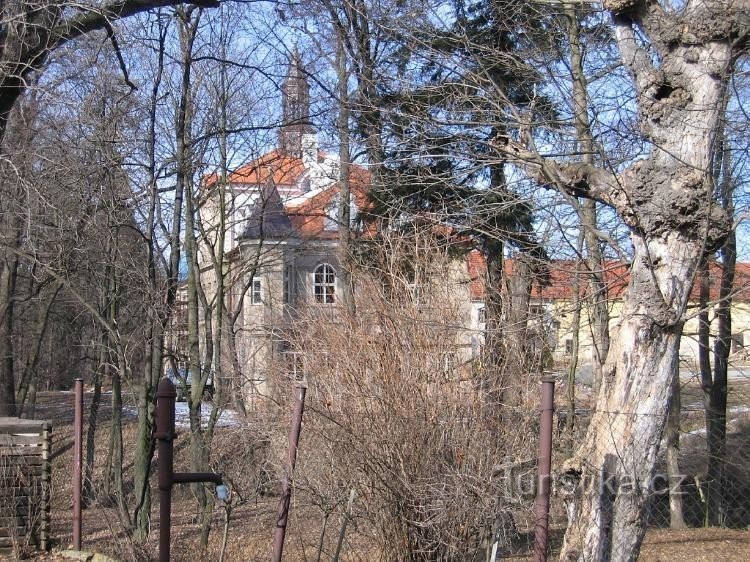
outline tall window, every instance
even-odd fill
[[[295,273],[292,265],[286,263],[283,270],[284,279],[283,280],[284,284],[283,301],[284,304],[294,304],[295,286]]]
[[[484,307],[480,307],[477,312],[478,320],[478,324],[486,324],[487,315],[486,314],[486,308]]]
[[[328,264],[321,264],[314,270],[314,293],[315,303],[332,304],[335,302],[335,270]]]
[[[262,286],[261,279],[255,278],[252,283],[251,299],[251,303],[254,305],[262,304]]]

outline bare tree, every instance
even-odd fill
[[[698,264],[705,251],[722,243],[728,232],[726,215],[718,206],[709,204],[713,197],[711,180],[713,149],[723,110],[723,95],[738,55],[744,47],[742,3],[689,2],[683,9],[637,2],[624,3],[603,2],[610,14],[622,61],[630,71],[639,108],[639,127],[648,148],[647,156],[620,172],[583,162],[563,163],[544,158],[524,145],[509,142],[509,149],[527,162],[536,163],[537,176],[551,182],[571,194],[592,199],[613,208],[630,229],[633,252],[630,282],[625,296],[617,340],[605,365],[603,383],[596,401],[597,409],[585,438],[573,459],[566,463],[567,475],[578,485],[562,555],[566,559],[609,557],[614,560],[635,560],[645,530],[644,519],[647,496],[664,427],[673,378],[677,376],[678,352],[685,310]],[[591,483],[598,487],[608,482],[616,484],[602,493],[592,493]],[[725,13],[720,25],[712,25],[718,13]],[[659,53],[658,62],[650,55],[649,48]]]
[[[713,183],[714,156],[725,105],[725,93],[739,56],[745,53],[747,38],[745,1],[692,1],[678,7],[670,3],[604,1],[599,23],[610,28],[618,51],[611,51],[613,68],[625,67],[624,84],[638,113],[623,118],[619,131],[631,141],[620,146],[603,143],[599,158],[593,158],[592,124],[585,123],[587,85],[578,64],[573,72],[574,106],[580,151],[563,148],[562,158],[549,146],[554,120],[541,121],[539,95],[526,105],[515,103],[504,84],[493,83],[485,66],[469,75],[483,86],[482,93],[494,97],[495,106],[483,114],[482,126],[489,128],[500,118],[508,119],[510,132],[487,140],[497,162],[513,161],[539,184],[585,201],[583,219],[594,282],[591,290],[595,303],[594,326],[600,363],[606,354],[601,385],[594,399],[596,412],[576,454],[566,464],[566,475],[577,490],[571,499],[570,520],[562,557],[568,559],[634,560],[644,534],[647,501],[677,370],[679,343],[691,289],[702,255],[723,245],[731,228],[726,211],[717,201]],[[594,203],[616,216],[629,230],[632,257],[629,282],[616,338],[608,351],[601,263]],[[546,2],[535,5],[537,15],[554,28],[556,9]],[[382,150],[369,150],[369,157],[380,167],[387,166],[387,146],[380,137]],[[383,97],[379,90],[366,99],[383,123]],[[429,39],[414,32],[406,35],[405,50],[430,43]],[[455,80],[470,64],[464,61],[449,67]],[[460,123],[439,112],[437,122],[456,128]],[[367,32],[381,33],[383,20],[368,21]],[[464,52],[472,53],[480,48],[476,41],[466,40]],[[354,41],[361,38],[362,26],[350,34],[346,25],[341,26]],[[436,66],[442,63],[435,48],[428,62]],[[392,25],[390,37],[404,38]],[[364,84],[378,71],[360,76]],[[355,9],[358,15],[368,13],[368,6]],[[424,26],[430,16],[416,19]],[[463,78],[461,85],[467,89],[471,82]],[[423,161],[432,154],[417,153]],[[444,13],[432,14],[440,22]]]
[[[80,4],[41,0],[4,2],[0,10],[0,43],[0,155],[6,161],[8,153],[3,142],[12,110],[25,91],[35,73],[43,70],[44,65],[50,54],[67,42],[93,31],[106,30],[116,45],[112,25],[115,21],[156,7],[179,4],[173,0],[163,1],[125,0],[88,6],[81,10],[75,9]],[[15,282],[17,266],[13,259],[4,259],[0,274],[0,303],[3,313],[0,317],[0,337],[3,347],[0,351],[0,413],[13,415],[15,411],[13,356],[12,340],[6,334],[12,333]],[[13,230],[4,230],[3,243],[10,252],[17,237],[12,234]],[[203,5],[212,6],[217,4],[210,0]]]

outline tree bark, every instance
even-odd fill
[[[8,416],[12,417],[16,415],[16,405],[13,334],[16,293],[16,284],[18,268],[18,258],[15,252],[20,246],[20,214],[11,210],[7,212],[13,216],[4,217],[3,222],[8,222],[4,229],[2,244],[3,255],[0,255],[0,416]]]
[[[19,384],[17,395],[17,407],[19,416],[26,414],[25,407],[29,392],[38,363],[42,344],[49,325],[49,315],[52,307],[63,284],[57,283],[53,289],[51,294],[43,301],[42,306],[39,310],[35,327],[36,338],[30,355],[27,359]]]
[[[342,290],[342,300],[345,309],[352,319],[355,315],[351,269],[351,200],[350,177],[350,140],[349,121],[350,117],[348,87],[349,75],[347,67],[347,58],[343,38],[338,36],[337,61],[339,100],[339,112],[337,125],[339,138],[339,196],[338,223],[340,274]]]
[[[564,469],[576,491],[570,498],[569,523],[561,556],[562,560],[636,560],[645,531],[645,517],[657,455],[665,427],[673,379],[678,376],[679,342],[690,292],[698,264],[706,251],[721,244],[728,234],[726,214],[709,200],[712,196],[711,165],[714,144],[723,109],[724,86],[733,69],[732,33],[738,33],[741,18],[711,2],[688,2],[684,9],[675,10],[638,1],[626,3],[604,0],[605,7],[611,11],[622,60],[632,74],[638,97],[641,131],[650,146],[650,154],[619,175],[585,163],[559,166],[552,170],[548,161],[542,168],[572,195],[586,196],[614,208],[631,231],[633,258],[618,334],[606,361],[595,414],[580,448]],[[726,13],[725,28],[707,30],[702,24],[715,20],[717,13]],[[685,41],[675,41],[665,30],[675,28],[676,21]],[[646,42],[661,54],[657,62],[649,55]],[[729,2],[737,10],[742,2]]]
[[[568,451],[568,455],[572,455],[575,446],[576,402],[576,374],[579,360],[581,307],[580,296],[580,271],[581,265],[580,261],[576,261],[572,290],[573,298],[573,308],[571,324],[571,355],[568,366],[567,381],[567,400],[568,416],[566,422],[566,432],[569,440]],[[583,248],[584,241],[582,231],[578,237],[578,241],[576,250],[580,254]],[[592,401],[597,395],[592,394]]]
[[[485,320],[483,362],[484,371],[482,383],[490,393],[490,396],[495,396],[494,391],[499,384],[500,371],[503,365],[505,355],[503,347],[504,343],[503,331],[504,297],[504,268],[503,243],[498,240],[487,240],[482,249],[486,264],[486,287],[484,296]]]
[[[108,339],[105,331],[100,338],[99,361],[92,373],[93,393],[89,409],[87,424],[85,463],[83,485],[83,500],[87,504],[94,500],[96,493],[93,486],[93,476],[95,460],[96,444],[96,430],[98,426],[99,407],[100,407],[102,391],[102,381],[109,355],[106,343]]]
[[[535,350],[528,345],[529,332],[528,328],[530,299],[533,280],[533,268],[526,257],[522,254],[518,254],[513,262],[513,271],[507,276],[506,283],[507,300],[504,312],[505,335],[505,356],[504,369],[508,374],[503,382],[503,389],[508,391],[508,384],[518,384],[519,377],[537,368],[537,358],[530,356],[530,352]],[[513,400],[512,392],[506,399]],[[512,404],[516,402],[511,401],[506,403]]]
[[[713,525],[726,525],[726,503],[724,499],[724,491],[726,487],[726,463],[727,451],[726,436],[729,356],[731,352],[732,338],[732,292],[735,274],[737,251],[736,235],[733,227],[726,240],[720,249],[721,259],[720,269],[721,273],[718,302],[716,309],[717,331],[714,347],[714,369],[709,402],[712,423],[707,429],[709,459],[707,475],[708,489],[709,523]],[[722,206],[733,226],[734,206],[733,200],[734,184],[731,172],[731,163],[730,152],[724,145],[723,127],[721,137],[718,143],[721,166],[720,183],[720,197]]]
[[[148,284],[154,299],[148,311],[148,329],[147,348],[141,384],[137,386],[138,422],[134,447],[133,476],[135,499],[134,521],[136,537],[142,540],[147,536],[150,523],[151,497],[149,478],[153,450],[151,446],[154,417],[154,391],[162,374],[165,334],[171,318],[177,293],[181,247],[180,240],[183,205],[183,191],[177,185],[172,206],[172,222],[168,241],[169,255],[166,267],[166,287],[162,286],[161,276],[157,272],[157,260],[161,260],[159,243],[156,233],[157,228],[159,197],[156,157],[156,138],[157,108],[161,100],[161,85],[164,67],[165,48],[168,25],[158,18],[159,29],[156,72],[150,95],[147,147],[148,156],[149,204],[146,228],[146,244]]]
[[[711,366],[710,327],[709,305],[710,301],[710,282],[708,257],[704,256],[699,265],[698,277],[699,285],[698,339],[698,360],[702,392],[707,440],[707,453],[710,454],[710,437],[715,426],[714,415],[711,405],[713,378]],[[703,519],[704,524],[708,526],[712,518],[711,513],[711,502],[707,501],[705,505],[705,511]],[[706,490],[706,497],[708,497],[710,490]]]
[[[566,475],[577,487],[571,511],[574,515],[568,524],[561,560],[635,560],[644,534],[646,510],[672,386],[678,371],[679,340],[682,328],[681,311],[687,301],[690,285],[684,281],[692,279],[701,245],[674,233],[668,240],[646,242],[638,237],[633,237],[635,251],[630,281],[612,357],[606,364],[602,390],[584,441],[573,459],[566,463]],[[671,266],[656,268],[651,260],[665,261]],[[673,321],[661,322],[671,316]]]

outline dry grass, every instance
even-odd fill
[[[694,562],[705,560],[726,562],[750,560],[750,533],[746,530],[714,529],[692,529],[685,531],[649,530],[639,560],[651,562],[688,560]],[[42,408],[54,421],[55,451],[63,451],[55,457],[53,473],[53,507],[52,520],[55,545],[51,553],[37,555],[36,560],[62,560],[60,552],[71,546],[71,482],[70,478],[71,452],[68,446],[72,434],[70,408],[71,394],[57,393],[42,396]],[[277,504],[276,498],[272,496],[252,496],[232,513],[226,561],[266,561],[270,556]],[[318,542],[323,519],[313,497],[299,489],[292,506],[285,550],[285,561],[316,560]],[[127,543],[114,508],[94,506],[84,511],[83,530],[83,544],[87,550],[107,553],[125,561]],[[175,493],[172,542],[173,560],[197,560],[199,526],[194,521],[194,503],[187,488]],[[355,561],[387,560],[374,546],[365,525],[356,523],[350,526],[342,560]],[[218,560],[224,513],[218,506],[214,511],[214,525],[206,560]],[[340,516],[330,517],[321,560],[331,560],[341,522]],[[158,518],[154,508],[153,532],[143,550],[153,560],[156,556]],[[222,429],[217,436],[218,441],[237,442],[236,429]],[[99,442],[105,442],[109,426],[105,420],[100,431]],[[133,429],[133,424],[125,424],[126,442]],[[515,556],[507,560],[530,560],[529,556]],[[559,532],[552,536],[559,545]]]

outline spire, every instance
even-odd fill
[[[282,85],[282,124],[279,130],[279,149],[292,156],[301,157],[302,153],[302,135],[313,134],[314,130],[310,121],[309,85],[299,50],[295,47],[289,65],[287,73]]]

